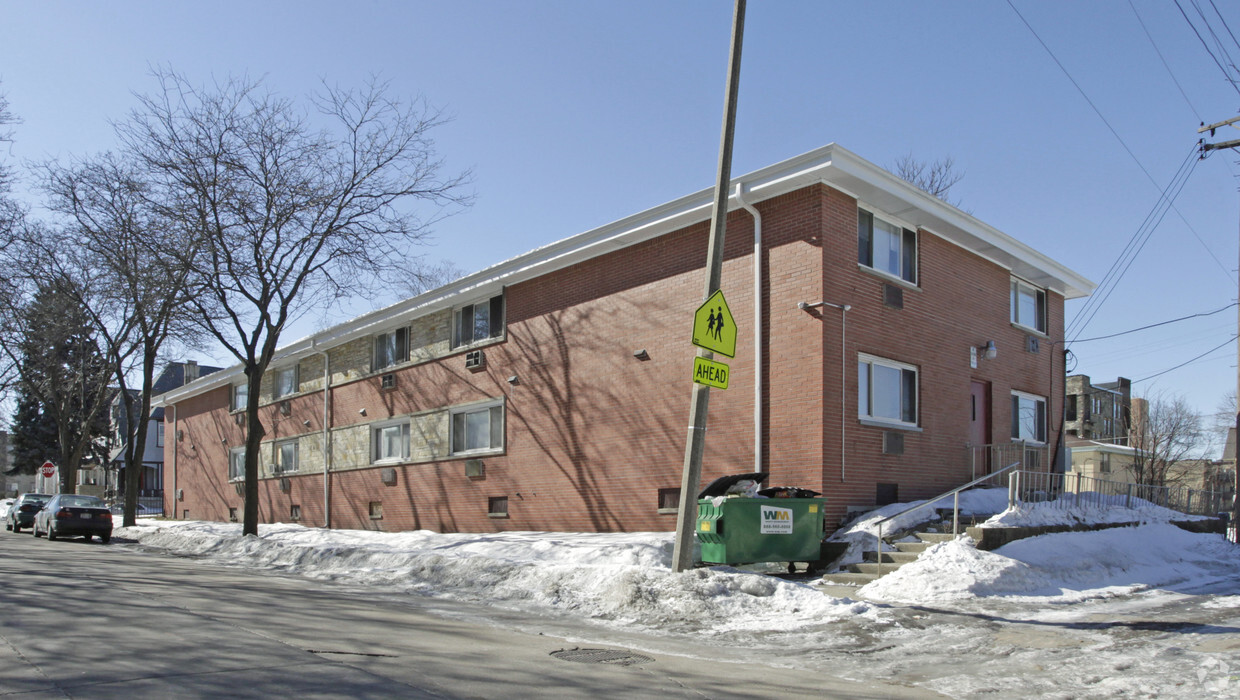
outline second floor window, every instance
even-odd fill
[[[1010,291],[1011,301],[1011,322],[1042,333],[1046,333],[1046,292],[1017,279],[1012,279]]]
[[[912,284],[917,284],[917,233],[884,220],[867,211],[858,209],[858,260],[860,264]]]
[[[372,371],[376,371],[408,361],[409,356],[408,337],[408,329],[402,327],[374,336]]]
[[[236,411],[245,409],[248,401],[248,381],[232,386],[232,395],[231,410]]]
[[[275,374],[274,391],[274,397],[279,398],[297,393],[299,390],[299,383],[298,366],[295,365],[278,369]]]
[[[452,348],[466,346],[492,338],[498,338],[504,334],[504,313],[503,294],[458,308],[454,312],[453,325]]]

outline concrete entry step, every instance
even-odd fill
[[[924,542],[931,543],[936,543],[949,542],[955,539],[957,536],[950,533],[917,532],[916,536]]]
[[[824,575],[822,578],[823,582],[827,584],[861,586],[869,583],[879,578],[875,575],[871,574],[848,572]]]
[[[894,562],[887,562],[880,564],[876,562],[863,562],[849,565],[849,570],[854,573],[873,574],[877,578],[881,569],[881,574],[885,575],[905,565],[905,562],[896,563]]]
[[[928,546],[924,543],[915,543],[921,545],[921,549],[914,551],[906,551],[902,550],[893,552],[887,551],[883,551],[881,561],[885,562],[902,563],[909,563],[916,560],[921,552]],[[879,560],[876,552],[867,551],[863,553],[864,561],[873,562]]]
[[[925,551],[930,545],[930,543],[924,542],[895,542],[894,545],[900,553],[919,554]]]

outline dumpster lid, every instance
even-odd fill
[[[720,477],[714,480],[702,490],[698,497],[699,499],[716,497],[726,495],[729,488],[741,481],[754,481],[760,484],[769,477],[769,473],[746,473]]]

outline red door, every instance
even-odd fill
[[[988,445],[990,441],[990,386],[988,382],[971,381],[970,406],[969,441],[974,449],[974,456],[979,473],[990,473],[989,450],[977,449],[981,446]]]

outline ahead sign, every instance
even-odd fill
[[[40,474],[46,478],[52,478],[56,473],[56,468],[54,464],[49,461],[45,461],[40,468]]]

